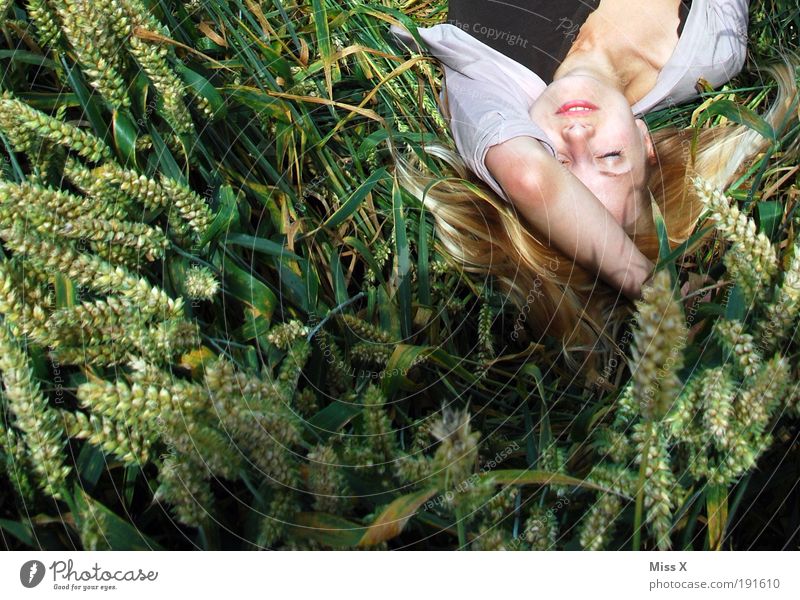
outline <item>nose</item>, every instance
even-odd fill
[[[591,124],[587,124],[576,120],[576,121],[567,122],[563,127],[561,133],[575,164],[589,160],[590,154],[588,142],[594,134],[594,128]]]
[[[576,121],[571,122],[567,122],[562,129],[562,135],[567,140],[573,140],[577,141],[591,137],[594,133],[594,129],[592,125]]]

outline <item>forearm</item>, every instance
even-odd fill
[[[544,210],[530,210],[535,206],[522,200],[519,211],[539,230],[548,236],[548,241],[583,267],[591,272],[595,272],[610,285],[621,290],[627,297],[635,299],[640,297],[642,284],[650,274],[653,268],[652,262],[644,256],[620,225],[591,191],[579,180],[553,158],[547,155],[556,167],[551,169],[552,188],[543,190],[548,197],[543,204]]]
[[[610,285],[620,290],[631,299],[640,297],[642,284],[652,272],[653,264],[639,250],[619,224],[590,190],[565,168],[532,137],[520,136],[490,149],[486,159],[487,168],[496,170],[492,173],[504,187],[519,213],[544,235],[546,243],[551,244],[584,268],[597,274]],[[519,178],[520,169],[538,173],[538,177],[520,180],[527,182],[520,186],[508,178]]]

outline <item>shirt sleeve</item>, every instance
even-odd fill
[[[748,11],[749,0],[711,0],[709,17],[713,24],[712,30],[716,34],[717,44],[714,50],[714,56],[711,62],[714,67],[707,78],[710,84],[716,87],[725,83],[738,74],[743,68],[747,53],[749,16]]]
[[[550,153],[555,156],[554,146],[542,128],[532,121],[529,114],[532,105],[546,85],[528,69],[452,25],[445,24],[427,28],[417,28],[427,45],[427,51],[443,63],[445,83],[439,96],[450,115],[445,114],[458,152],[469,168],[504,200],[510,201],[507,194],[485,166],[485,157],[490,147],[518,136],[526,135],[539,140]],[[392,25],[392,33],[402,41],[416,44],[409,32]],[[437,28],[449,28],[433,32]]]

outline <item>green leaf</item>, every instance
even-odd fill
[[[278,262],[277,267],[279,274],[279,292],[284,299],[284,303],[291,304],[298,307],[304,312],[308,312],[307,297],[308,296],[305,283],[301,277],[287,265],[282,262]]]
[[[476,382],[476,376],[465,369],[462,365],[460,360],[452,356],[439,347],[402,344],[396,344],[384,370],[384,376],[382,380],[382,390],[388,399],[399,389],[412,391],[417,387],[406,375],[417,358],[422,357],[443,367],[449,372],[456,373],[470,383]]]
[[[424,503],[437,493],[437,488],[429,488],[417,492],[399,497],[388,505],[372,523],[358,544],[361,547],[371,546],[393,538],[400,534],[405,525]]]
[[[102,504],[90,496],[76,482],[73,499],[73,512],[79,533],[86,528],[97,531],[98,527],[102,531],[101,538],[112,550],[162,550],[164,549],[129,522],[121,518]]]
[[[779,200],[772,200],[768,201],[762,201],[757,203],[759,231],[763,233],[773,241],[777,241],[776,238],[783,215],[784,211],[784,203]]]
[[[658,204],[651,194],[651,206],[655,225],[659,242],[659,260],[656,266],[656,270],[659,270],[665,266],[670,274],[671,285],[674,286],[678,280],[677,269],[673,260],[667,260],[671,252],[666,225]]]
[[[388,286],[380,286],[376,288],[377,292],[377,305],[379,316],[379,320],[380,328],[389,333],[396,339],[400,339],[401,335],[400,323],[396,308],[396,304],[389,295]]]
[[[270,240],[239,233],[234,233],[225,237],[225,243],[229,245],[236,245],[244,247],[250,250],[279,258],[287,258],[298,261],[304,261],[302,257],[290,251],[280,243]]]
[[[334,296],[337,304],[343,304],[349,300],[346,282],[339,258],[339,249],[334,247],[331,248],[330,264],[330,268],[333,281],[333,286]]]
[[[125,468],[124,483],[124,490],[125,504],[126,508],[130,508],[132,504],[138,477],[141,472],[141,468],[137,465],[129,465]]]
[[[200,241],[201,247],[205,247],[210,242],[222,231],[227,232],[235,222],[238,222],[239,214],[237,210],[236,198],[230,185],[222,185],[219,190],[219,207],[212,221]]]
[[[114,110],[112,118],[113,136],[118,156],[121,157],[123,165],[130,166],[135,166],[136,162],[136,148],[137,130],[127,111]]]
[[[226,255],[223,265],[223,275],[226,288],[233,296],[254,309],[257,314],[271,320],[274,311],[278,301],[274,293],[263,283],[236,265]]]
[[[314,23],[316,31],[316,40],[319,47],[319,56],[325,64],[325,76],[328,93],[328,97],[333,98],[332,87],[331,67],[328,61],[333,53],[329,31],[328,20],[325,4],[322,0],[312,0],[312,5],[314,13]]]
[[[162,286],[167,293],[172,296],[183,296],[188,294],[184,284],[186,280],[186,275],[190,263],[187,257],[177,254],[167,255],[165,261],[166,265],[165,275]]]
[[[404,344],[397,344],[392,353],[384,371],[384,376],[382,380],[382,391],[389,399],[397,390],[414,391],[418,386],[407,377],[408,372],[417,357],[427,352],[429,353],[436,349],[431,346],[420,346]]]
[[[77,287],[71,279],[62,273],[55,273],[54,280],[54,285],[56,296],[56,308],[74,307],[77,302],[78,292]]]
[[[543,385],[544,378],[540,368],[534,362],[528,362],[523,365],[520,371],[521,376],[523,374],[533,378],[535,382],[537,390],[542,401],[546,400],[546,396]],[[523,398],[528,394],[521,394]],[[525,385],[524,381],[522,385]]]
[[[149,121],[147,125],[149,133],[152,139],[155,152],[158,162],[164,174],[170,178],[185,184],[186,182],[183,172],[161,136],[153,124]]]
[[[4,519],[0,519],[0,527],[16,538],[24,544],[32,548],[38,548],[39,545],[36,541],[30,524]]]
[[[85,84],[80,71],[77,66],[70,67],[66,60],[65,55],[61,54],[59,58],[66,73],[70,86],[77,96],[78,100],[94,130],[94,134],[105,142],[107,146],[112,147],[112,142],[109,135],[109,128],[107,124],[103,119],[99,100],[100,96],[95,93],[91,93]]]
[[[356,154],[358,159],[365,160],[369,153],[379,144],[387,138],[388,134],[387,130],[382,128],[372,133],[361,140],[361,143],[358,148]]]
[[[152,107],[148,105],[148,98],[151,94],[151,84],[149,79],[143,71],[137,71],[133,77],[128,89],[132,104],[131,109],[139,123],[143,123],[149,118]]]
[[[741,286],[735,283],[728,293],[728,301],[725,310],[725,317],[730,320],[744,320],[747,312],[747,308],[743,292]]]
[[[107,459],[103,452],[97,447],[91,444],[83,444],[76,463],[76,469],[80,479],[81,485],[86,489],[93,490],[106,467]]]
[[[726,311],[726,307],[716,303],[709,302],[705,302],[696,307],[695,317],[695,321],[699,322],[708,317],[723,317]]]
[[[363,406],[359,404],[344,402],[339,400],[334,400],[331,404],[320,410],[306,421],[305,424],[308,429],[309,433],[323,441],[333,434],[340,430],[357,415],[362,412]]]
[[[396,175],[393,179],[392,198],[395,239],[395,249],[400,281],[397,291],[401,330],[402,337],[407,339],[411,335],[412,327],[412,307],[410,250],[406,230],[405,218],[403,212],[403,201]]]
[[[375,172],[355,190],[348,200],[327,219],[322,223],[321,228],[335,227],[343,222],[353,214],[361,203],[377,184],[381,182],[388,174],[385,168],[380,168]]]
[[[691,237],[679,245],[664,257],[659,257],[659,264],[662,263],[674,262],[677,258],[686,254],[687,250],[693,246],[696,242],[708,233],[709,231],[714,229],[714,225],[709,225],[694,232]]]
[[[426,216],[426,208],[423,204],[420,210],[418,236],[417,278],[419,302],[425,305],[431,305],[430,277],[429,272],[428,227]]]
[[[258,113],[265,113],[262,117],[278,119],[285,121],[287,109],[287,101],[265,94],[256,88],[250,88],[243,86],[228,86],[221,88],[226,92],[226,96],[237,103],[247,107]]]
[[[773,127],[760,116],[752,110],[727,99],[720,99],[712,104],[704,111],[700,115],[697,122],[698,127],[711,117],[718,116],[722,116],[734,122],[745,126],[754,130],[767,139],[773,142],[777,142],[777,137]]]
[[[30,92],[28,93],[15,93],[16,96],[30,106],[39,110],[47,112],[53,111],[62,106],[69,108],[80,106],[78,99],[76,94],[67,92],[63,93],[52,93]]]
[[[708,536],[708,545],[710,550],[720,550],[722,546],[728,514],[728,491],[726,487],[719,485],[708,485],[706,489],[707,524]]]
[[[319,279],[316,271],[315,266],[311,260],[306,260],[301,263],[303,271],[303,280],[305,283],[307,296],[305,305],[309,307],[309,311],[316,311],[318,303]]]
[[[51,69],[56,69],[56,64],[54,61],[43,56],[35,53],[19,49],[12,50],[0,50],[0,59],[8,58],[19,63],[27,64],[44,67]]]
[[[332,514],[317,512],[300,512],[293,517],[293,523],[287,524],[287,531],[290,536],[300,541],[309,539],[314,540],[325,546],[333,548],[347,548],[356,546],[364,533],[366,527]]]
[[[242,326],[232,332],[232,337],[235,339],[239,339],[242,341],[248,341],[258,337],[266,335],[269,331],[271,325],[270,321],[262,316],[257,316],[254,318],[249,318],[247,314],[246,319]]]

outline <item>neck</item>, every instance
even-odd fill
[[[623,92],[630,79],[618,69],[609,53],[602,49],[597,48],[589,50],[571,50],[554,73],[553,81],[569,75],[582,74],[590,75],[601,79],[615,88]]]
[[[642,57],[623,49],[616,49],[608,43],[595,37],[590,30],[586,32],[582,29],[568,53],[552,77],[554,81],[568,75],[582,74],[597,78],[621,92],[632,105],[638,100],[641,93],[638,75],[642,70]],[[609,39],[607,35],[604,39]]]
[[[652,10],[646,13],[631,15],[629,3],[624,0],[604,0],[596,11],[592,13],[581,28],[567,55],[553,76],[553,81],[572,73],[582,73],[602,79],[620,91],[632,106],[642,98],[655,84],[659,72],[671,55],[677,43],[677,26],[679,22],[676,0],[652,0]],[[665,27],[672,29],[670,19],[674,19],[675,33],[665,36]]]

